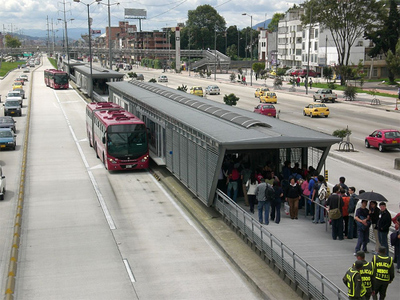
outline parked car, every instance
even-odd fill
[[[25,85],[25,81],[22,79],[20,79],[19,77],[14,80],[14,84],[19,84],[23,86]]]
[[[194,86],[190,88],[190,94],[196,95],[202,97],[203,97],[203,88],[200,86]]]
[[[0,165],[0,200],[4,200],[6,191],[6,178],[4,174],[3,173],[2,167]]]
[[[9,149],[15,150],[16,146],[16,136],[14,132],[9,128],[0,128],[0,150]]]
[[[30,69],[26,67],[22,69],[23,71],[23,73],[29,73],[30,71]]]
[[[7,96],[6,97],[6,101],[7,99],[10,100],[18,100],[20,102],[21,108],[23,105],[23,94],[18,90],[14,90],[16,91],[12,91],[8,92]]]
[[[298,71],[297,76],[299,76],[303,78],[306,77],[307,73],[307,69],[302,69]],[[311,77],[316,77],[318,76],[317,72],[313,70],[309,70],[308,74],[310,78]]]
[[[297,69],[295,70],[289,75],[294,76],[298,76],[298,75],[301,70],[302,69]]]
[[[257,113],[267,116],[276,117],[276,110],[274,106],[275,105],[269,104],[259,104],[254,108],[254,112]]]
[[[379,151],[382,152],[386,149],[391,148],[396,148],[400,149],[400,133],[398,130],[388,129],[379,129],[381,130],[376,130],[371,134],[365,138],[365,146],[366,148],[373,147],[378,148]]]
[[[168,82],[168,77],[165,75],[160,75],[158,78],[158,82]]]
[[[12,129],[15,134],[16,131],[16,124],[15,126],[16,121],[10,116],[0,116],[0,128],[8,128]]]
[[[293,68],[291,68],[285,71],[285,75],[288,76],[292,74],[292,72],[295,72],[297,70]]]
[[[265,92],[264,95],[260,96],[260,103],[277,103],[277,94],[274,92],[267,91],[269,92]]]
[[[4,116],[20,116],[22,115],[22,111],[19,100],[9,100],[7,99],[3,105],[4,107]]]
[[[263,87],[261,88],[257,88],[255,92],[255,98],[259,98],[261,96],[266,92],[269,91],[269,88]]]
[[[321,116],[328,117],[330,113],[329,109],[325,104],[321,103],[312,103],[308,105],[303,109],[303,115],[305,116],[309,116],[312,118],[317,116]]]
[[[329,101],[331,101],[333,104],[337,99],[337,94],[333,93],[331,89],[318,89],[313,95],[314,102],[318,100],[320,100],[322,104],[323,103]]]
[[[214,85],[210,85],[208,86],[207,86],[205,90],[206,94],[213,95],[211,94],[220,95],[220,88],[218,86]]]

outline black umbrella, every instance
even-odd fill
[[[364,192],[358,196],[358,199],[371,201],[382,202],[388,202],[388,200],[381,194],[374,192]]]

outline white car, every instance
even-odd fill
[[[6,180],[5,175],[3,175],[2,167],[0,165],[0,200],[4,200],[6,189]]]
[[[158,77],[158,82],[168,82],[168,79],[166,75],[162,75]]]
[[[219,95],[220,93],[220,88],[218,86],[214,85],[210,85],[208,86],[207,86],[205,90],[206,94],[213,95],[211,94]]]

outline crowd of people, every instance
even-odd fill
[[[262,224],[268,225],[271,220],[278,224],[281,222],[281,209],[284,202],[288,202],[290,220],[297,220],[299,211],[304,205],[307,215],[311,215],[313,224],[324,224],[327,220],[332,224],[332,240],[357,239],[354,251],[355,256],[361,251],[369,253],[368,249],[370,230],[372,230],[376,241],[373,254],[378,255],[381,248],[385,249],[385,255],[389,255],[388,234],[393,221],[398,236],[397,241],[391,244],[395,247],[394,263],[397,263],[397,272],[400,273],[400,212],[392,219],[385,202],[369,201],[360,199],[356,192],[356,188],[352,186],[347,187],[345,177],[340,177],[338,183],[334,185],[330,194],[324,175],[320,175],[311,167],[304,166],[300,168],[298,162],[291,168],[291,162],[287,161],[283,164],[281,173],[276,175],[271,163],[267,162],[263,168],[251,169],[249,165],[238,160],[227,159],[221,172],[219,188],[224,191],[236,202],[240,187],[245,201],[245,206],[248,206],[251,213],[255,213],[255,205],[257,205],[258,220]],[[365,190],[360,190],[359,195],[363,194]]]

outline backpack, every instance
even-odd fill
[[[236,168],[235,167],[232,171],[231,175],[231,179],[234,181],[237,181],[239,179],[240,175],[240,174]]]
[[[322,183],[318,191],[318,198],[321,200],[325,200],[329,197],[326,185],[323,183]]]
[[[265,197],[265,198],[267,202],[272,202],[270,203],[274,202],[275,198],[275,191],[271,185],[267,183],[266,182]]]
[[[395,231],[391,233],[390,236],[390,242],[391,246],[395,247],[394,246],[396,245],[398,237],[399,231]]]

